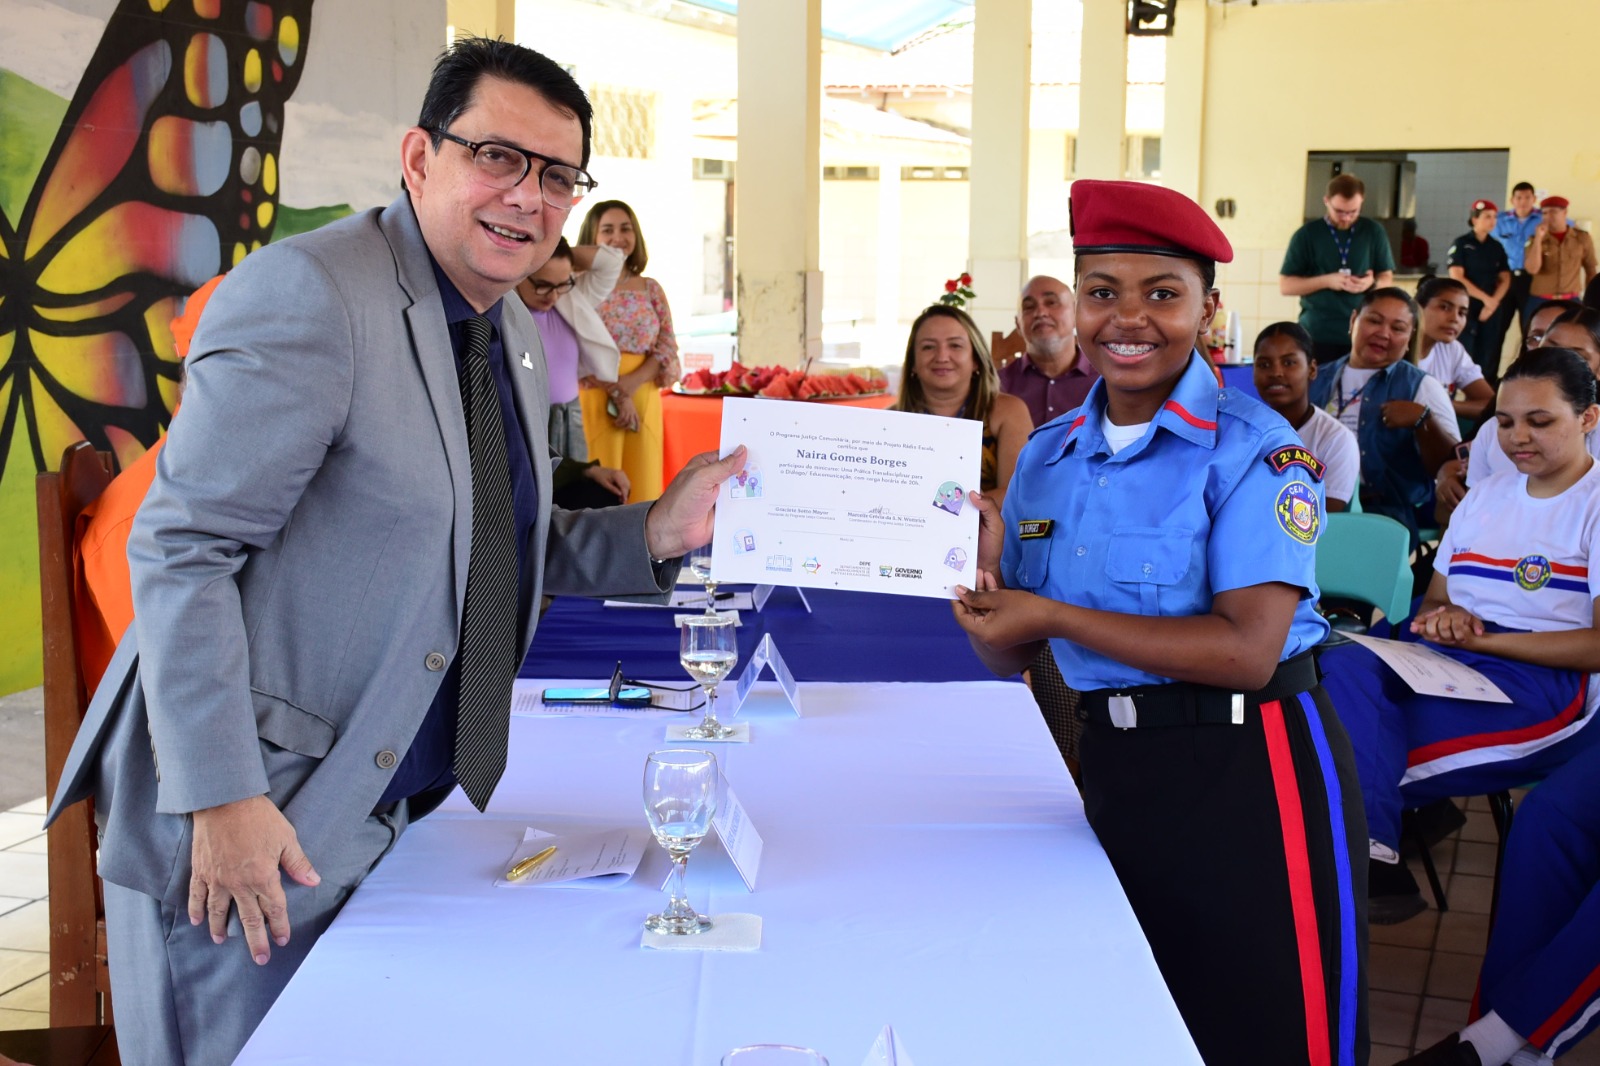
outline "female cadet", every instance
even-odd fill
[[[1320,688],[1310,650],[1329,630],[1315,612],[1314,547],[1324,517],[1319,464],[1278,414],[1231,389],[1219,389],[1206,359],[1192,350],[1199,326],[1214,314],[1214,262],[1232,259],[1228,241],[1198,206],[1176,192],[1144,184],[1080,180],[1070,190],[1077,272],[1077,343],[1102,375],[1079,410],[1035,431],[1021,455],[1001,514],[981,499],[980,591],[959,590],[955,613],[982,658],[998,673],[1015,673],[1048,641],[1068,685],[1083,692],[1082,785],[1088,817],[1117,872],[1201,1056],[1210,1063],[1349,1064],[1366,1061],[1364,970],[1365,829],[1348,741]]]

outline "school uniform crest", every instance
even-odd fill
[[[1276,497],[1275,511],[1278,523],[1287,534],[1300,543],[1310,545],[1315,543],[1320,533],[1321,515],[1321,505],[1313,489],[1304,482],[1294,481],[1285,486]]]
[[[1519,560],[1514,569],[1514,576],[1518,586],[1527,591],[1535,591],[1547,585],[1552,575],[1552,568],[1548,559],[1540,555],[1528,555]]]

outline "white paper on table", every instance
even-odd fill
[[[886,1025],[875,1041],[867,1056],[863,1061],[862,1066],[913,1066],[912,1059],[890,1024]]]
[[[916,595],[952,599],[955,584],[974,585],[979,516],[966,494],[980,485],[982,425],[974,420],[834,405],[727,398],[722,407],[721,453],[725,455],[742,443],[749,450],[745,468],[725,483],[716,509],[712,567],[719,580]]]
[[[554,885],[569,887],[616,887],[628,881],[634,874],[644,854],[653,841],[651,835],[644,830],[617,829],[590,833],[556,834],[528,826],[523,837],[495,881],[497,887],[520,888]],[[532,856],[553,845],[558,850],[518,881],[506,881],[504,873],[521,860]]]
[[[1417,693],[1452,698],[1505,703],[1514,702],[1487,677],[1478,671],[1421,642],[1403,642],[1357,634],[1343,633],[1345,637],[1371,650]]]
[[[603,607],[614,608],[671,609],[680,610],[691,609],[704,611],[706,604],[705,588],[697,584],[695,588],[675,588],[666,603],[655,603],[614,600],[603,600]],[[755,610],[756,606],[751,590],[738,591],[719,591],[716,595],[716,606],[719,611]]]
[[[746,666],[735,682],[733,707],[728,716],[735,716],[742,707],[752,688],[766,667],[770,667],[785,697],[797,717],[802,715],[801,700],[798,684],[778,649],[770,633],[766,633],[761,639]]]
[[[764,842],[733,790],[724,777],[721,801],[713,818],[711,829],[700,846],[701,851],[720,845],[731,861],[748,891],[754,891],[764,846]],[[670,870],[662,886],[664,891],[671,880],[672,875]]]

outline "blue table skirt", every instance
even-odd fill
[[[761,612],[743,611],[738,638],[740,670],[764,634],[769,632],[798,681],[969,681],[994,679],[971,648],[965,634],[954,621],[949,603],[928,598],[829,590],[806,591],[814,613],[806,612],[795,589],[777,588]],[[537,678],[608,678],[620,657],[627,677],[648,680],[689,680],[678,661],[678,633],[671,610],[655,608],[606,608],[597,600],[558,597],[541,621],[519,676]]]

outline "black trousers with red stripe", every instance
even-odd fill
[[[1299,696],[1248,708],[1244,724],[1121,729],[1089,721],[1081,741],[1083,789],[1088,818],[1112,861],[1172,995],[1205,1061],[1212,1066],[1362,1066],[1368,1055],[1365,978],[1367,835],[1359,786],[1348,740],[1321,686]]]

